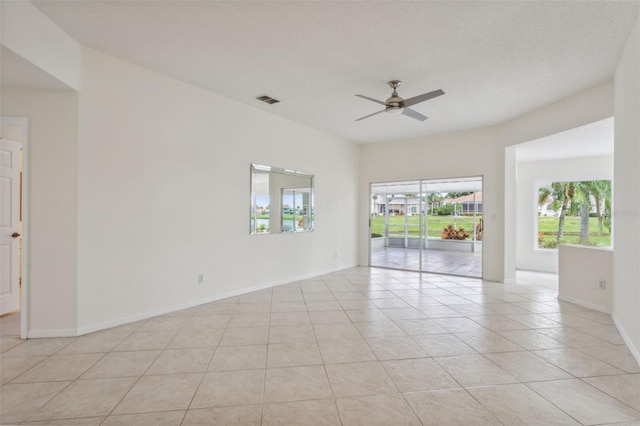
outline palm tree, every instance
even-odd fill
[[[549,200],[549,198],[552,198],[553,193],[551,188],[549,187],[539,188],[538,201],[538,205],[542,207],[545,203],[546,205]]]
[[[611,181],[606,180],[598,181],[562,182],[553,182],[550,187],[540,188],[538,195],[538,205],[543,205],[551,199],[550,208],[555,211],[560,210],[558,226],[557,241],[561,242],[563,237],[566,213],[580,215],[580,243],[589,243],[589,216],[591,208],[591,196],[595,202],[596,214],[598,221],[600,235],[604,235],[604,225],[611,231],[610,223],[611,197]]]
[[[585,243],[589,241],[588,225],[589,215],[591,208],[591,196],[594,199],[600,235],[604,235],[604,217],[603,210],[610,210],[611,184],[610,180],[601,180],[597,181],[584,181],[576,183],[578,201],[580,205],[580,243]]]
[[[608,229],[609,234],[611,234],[611,185],[609,180],[609,189],[604,201],[603,221],[603,225],[607,227]]]
[[[541,206],[548,202],[551,197],[551,203],[548,203],[552,210],[556,212],[560,210],[558,225],[558,230],[556,239],[558,243],[562,240],[564,231],[565,216],[573,203],[573,200],[575,189],[572,182],[554,182],[548,187],[539,188],[538,199],[538,204]]]
[[[593,181],[581,181],[575,183],[575,199],[577,202],[579,210],[580,222],[580,237],[579,244],[587,244],[589,240],[589,215],[591,208],[591,203],[590,196],[592,195],[594,188]]]
[[[558,226],[557,241],[558,243],[563,239],[565,217],[568,209],[569,203],[573,204],[573,201],[575,193],[575,187],[573,182],[552,182],[552,188],[557,197],[558,200],[562,202],[560,213]]]
[[[600,236],[604,235],[604,220],[605,212],[610,211],[611,191],[611,180],[600,180],[598,181],[592,181],[592,192],[596,205],[596,213],[598,221],[599,231]]]
[[[596,216],[598,220],[599,234],[601,235],[605,235],[604,230],[605,225],[609,229],[609,233],[611,232],[610,225],[610,219],[608,218],[611,208],[611,180],[599,180],[597,181],[589,181],[579,182],[582,191],[588,192],[593,199],[595,204]]]
[[[440,207],[441,202],[443,198],[439,193],[429,193],[427,197],[428,202],[430,207],[431,207],[431,215],[435,214],[435,209]]]

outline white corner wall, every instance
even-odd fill
[[[558,273],[558,250],[537,249],[537,222],[538,218],[537,189],[541,186],[552,182],[578,180],[601,180],[613,178],[613,156],[604,156],[602,157],[590,157],[547,161],[519,162],[517,166],[517,187],[516,191],[517,209],[515,214],[516,220],[516,265],[518,269],[554,273]]]
[[[613,251],[607,248],[593,247],[565,244],[561,244],[558,250],[559,263],[558,284],[558,299],[610,314],[611,312],[613,282],[612,277],[612,265]]]
[[[613,276],[614,281],[613,294],[613,317],[621,333],[636,359],[640,364],[640,118],[640,17],[631,33],[615,73],[615,149],[614,153],[615,169],[614,202],[615,206],[613,214],[614,239]]]
[[[85,332],[260,287],[356,265],[358,149],[355,145],[90,49],[84,49],[83,84],[80,92],[79,181],[78,319],[80,331]],[[309,172],[315,174],[315,231],[308,233],[249,236],[250,163],[255,163]],[[204,274],[204,283],[198,284],[198,274]]]
[[[77,160],[78,98],[77,93],[70,91],[54,91],[2,88],[1,106],[2,116],[28,117],[29,121],[28,160],[29,199],[28,228],[25,233],[29,258],[26,287],[28,291],[28,336],[35,337],[74,335],[77,328],[77,188]]]

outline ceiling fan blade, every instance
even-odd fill
[[[356,120],[354,121],[360,121],[367,118],[374,116],[381,113],[385,112],[385,110],[381,110],[381,111],[376,112],[372,114],[367,115]]]
[[[431,99],[445,94],[445,92],[439,89],[431,92],[420,95],[404,100],[404,106],[409,107],[414,105]]]
[[[425,116],[412,109],[408,108],[405,107],[403,111],[402,110],[402,115],[405,115],[418,120],[421,121],[425,121],[428,117]]]
[[[386,103],[382,101],[377,100],[363,95],[360,95],[356,94],[355,96],[371,101],[379,104],[387,106],[386,105]]]

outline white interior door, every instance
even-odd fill
[[[5,139],[0,139],[0,163],[1,167],[0,190],[0,315],[19,309],[20,297],[19,281],[20,277],[20,251],[21,237],[20,200],[21,143]]]

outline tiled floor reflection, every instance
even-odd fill
[[[545,275],[518,274],[519,284],[508,285],[467,278],[416,273],[370,268],[354,268],[212,303],[76,338],[20,340],[13,336],[2,336],[0,407],[0,423],[55,425],[326,425],[377,424],[455,425],[640,424],[640,370],[608,315],[556,300],[557,288]]]
[[[433,273],[456,275],[474,277],[478,278],[482,276],[482,252],[462,252],[438,250],[424,250],[422,253],[422,259],[423,271]],[[409,249],[390,247],[372,250],[371,257],[371,265],[374,266],[415,271],[419,270],[420,261],[418,249]]]

